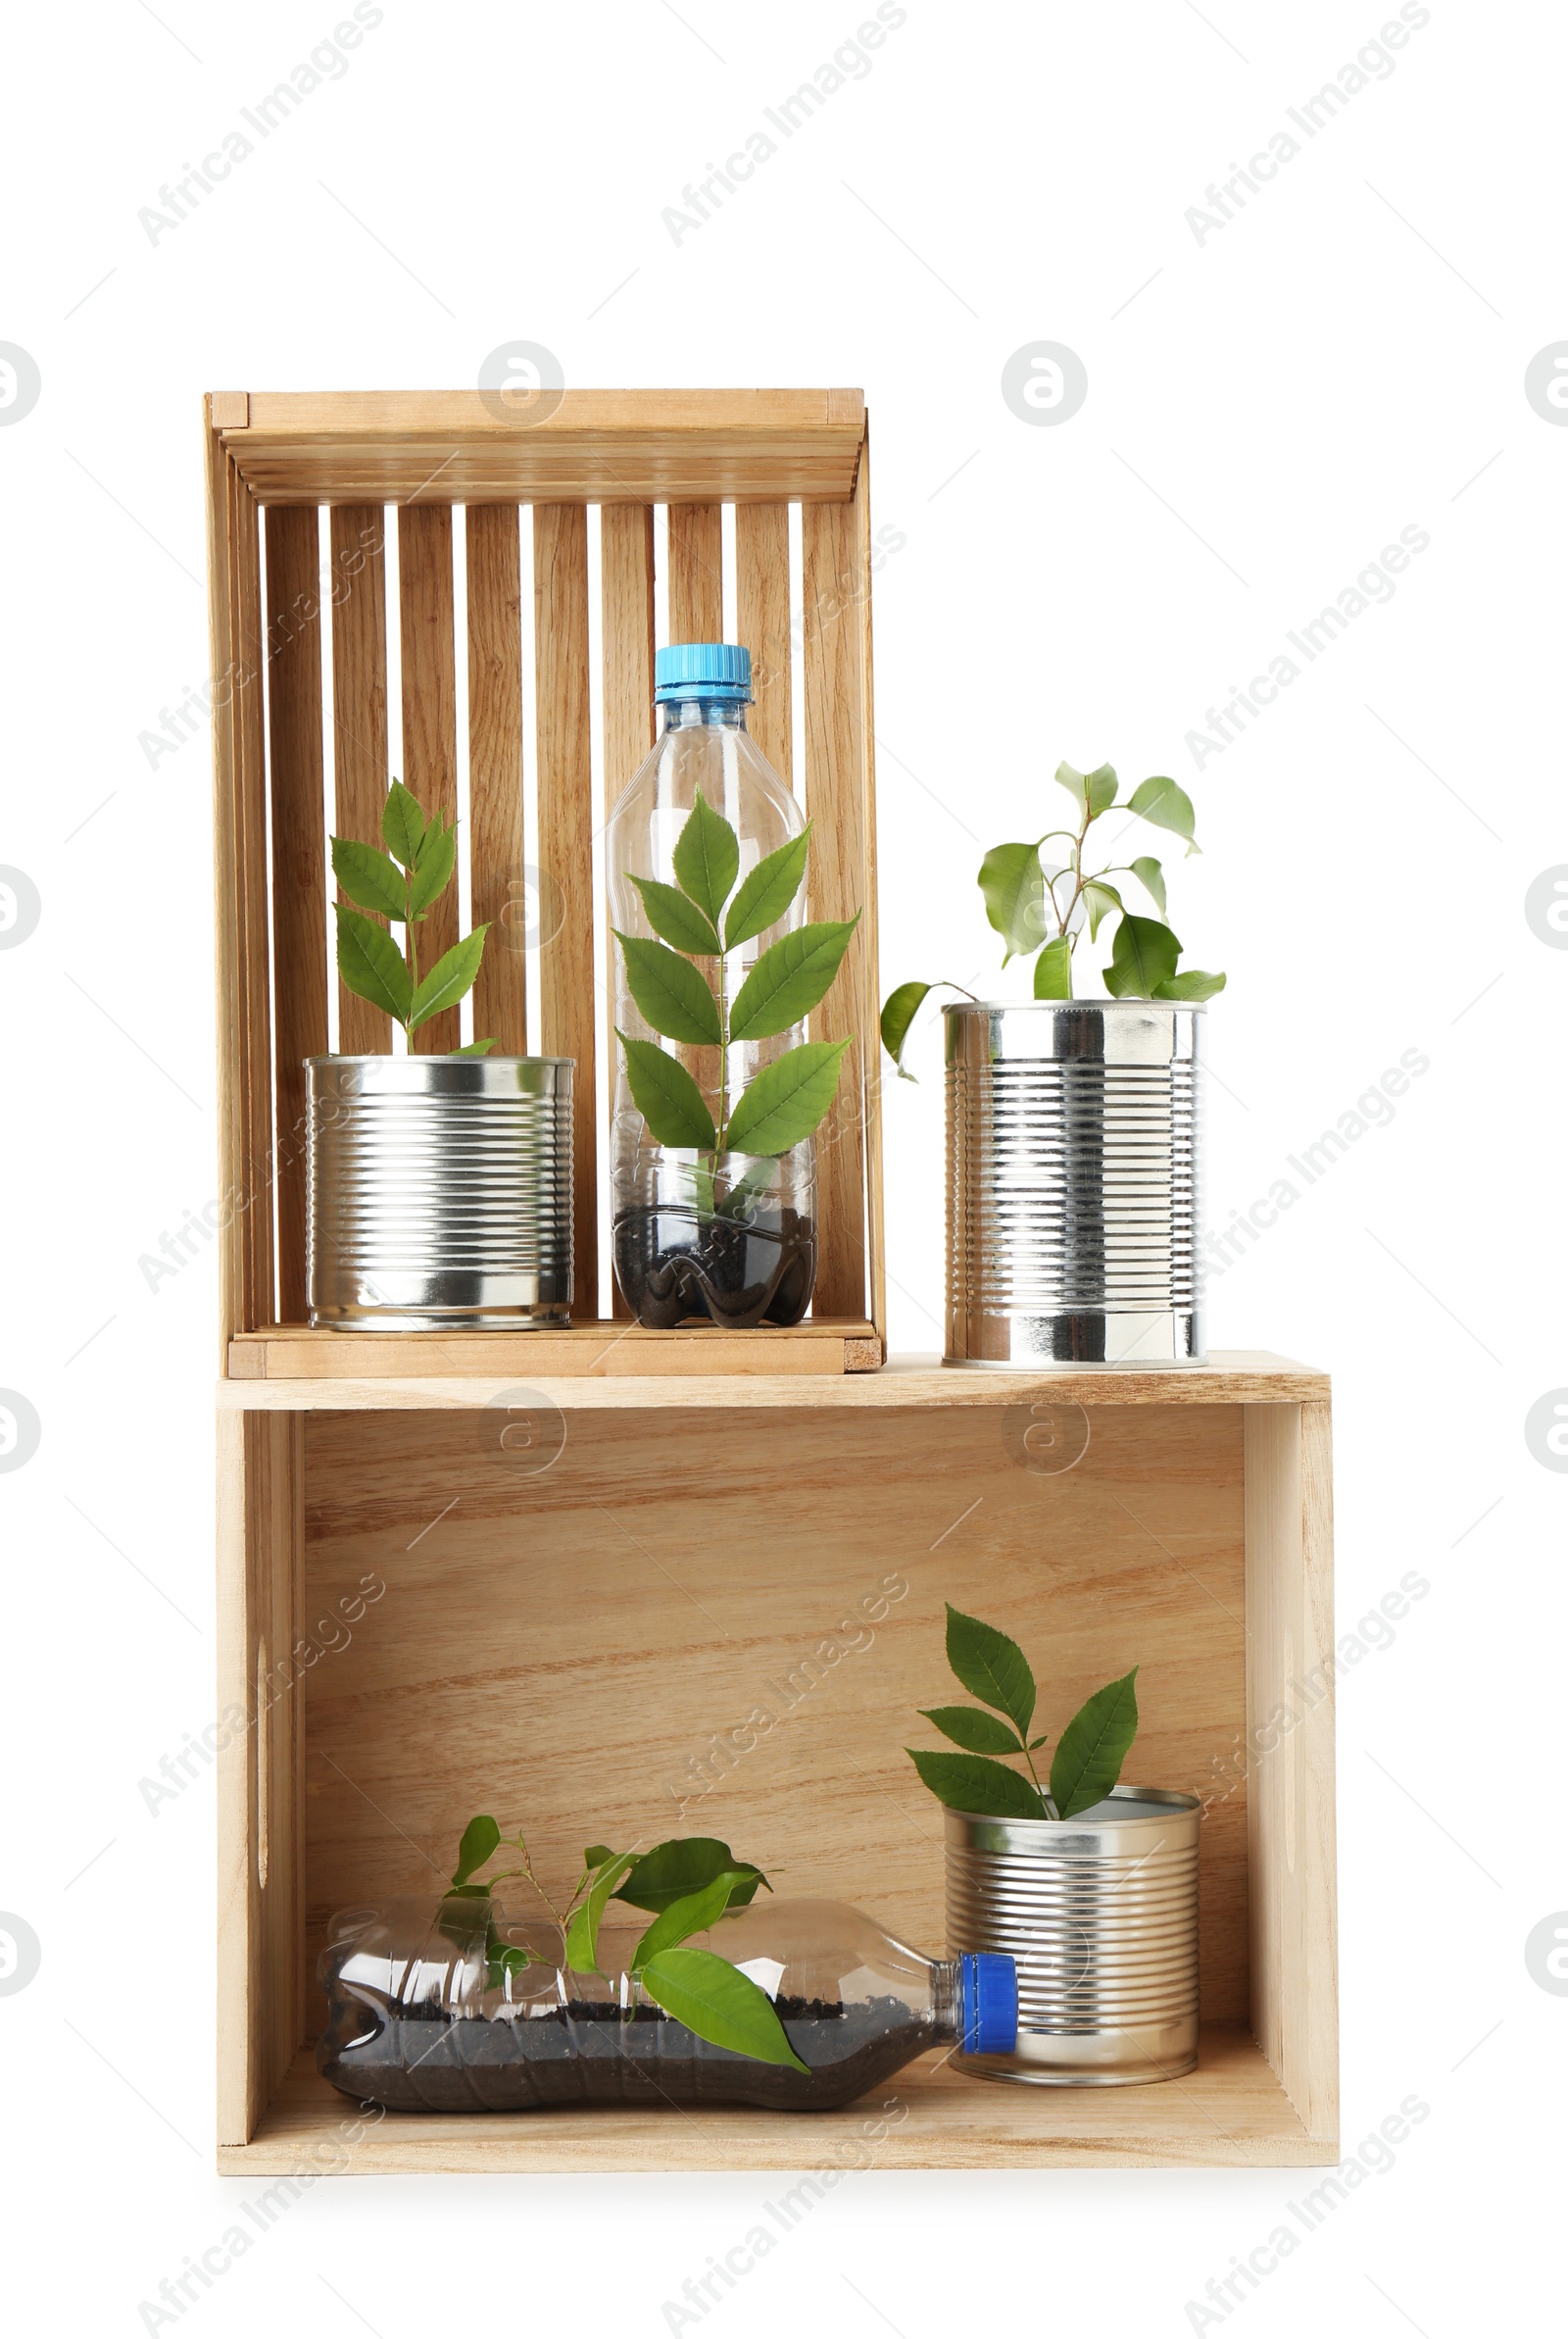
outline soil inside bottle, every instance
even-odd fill
[[[840,2109],[941,2041],[935,2024],[895,1996],[846,2006],[787,1997],[774,2002],[787,2036],[808,2070],[769,2065],[704,2041],[655,2006],[643,2005],[627,2016],[611,2002],[457,2019],[441,2010],[409,2010],[370,2034],[351,2035],[359,2008],[322,2039],[318,2065],[331,2084],[356,2100],[401,2111],[529,2110],[597,2102],[726,2102],[804,2111]]]
[[[742,1218],[701,1214],[689,1207],[657,1204],[625,1209],[613,1225],[614,1268],[621,1291],[640,1324],[667,1329],[694,1318],[743,1329],[764,1321],[785,1326],[801,1321],[810,1298],[816,1269],[815,1222],[785,1204],[762,1202]]]

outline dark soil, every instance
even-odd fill
[[[805,2111],[841,2109],[939,2041],[934,2024],[916,2017],[902,2000],[893,1996],[847,2008],[792,1998],[775,2002],[788,2038],[809,2072],[768,2065],[705,2042],[654,2006],[639,2007],[629,2018],[612,2004],[588,2004],[514,2018],[460,2018],[411,2010],[370,2036],[357,2035],[374,2018],[366,2006],[342,2002],[317,2048],[318,2067],[333,2085],[352,2098],[400,2111],[518,2111],[601,2103],[727,2102]]]
[[[690,1211],[654,1207],[623,1211],[613,1224],[613,1252],[616,1279],[639,1323],[667,1329],[693,1318],[742,1329],[761,1322],[792,1325],[802,1319],[815,1284],[816,1253],[814,1222],[788,1207],[760,1210],[750,1223],[716,1218],[700,1219]]]

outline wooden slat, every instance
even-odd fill
[[[847,499],[853,492],[863,423],[863,399],[856,390],[646,391],[569,390],[555,410],[521,423],[490,409],[478,391],[249,395],[245,421],[225,437],[261,500],[403,502],[437,494],[461,502],[646,500],[664,501]]]
[[[864,1200],[864,1080],[878,1042],[875,1012],[870,1002],[865,910],[871,878],[867,851],[868,779],[859,607],[859,537],[853,506],[803,504],[806,810],[813,822],[813,845],[808,874],[810,918],[841,921],[861,910],[861,921],[828,996],[809,1018],[811,1038],[855,1041],[844,1061],[835,1106],[816,1133],[818,1269],[813,1305],[830,1314],[861,1313],[867,1305],[866,1225]]]
[[[385,567],[385,511],[379,504],[332,505],[330,512],[331,563],[334,833],[363,842],[379,844],[381,815],[389,782],[386,654]],[[338,982],[340,1054],[382,1054],[391,1052],[391,1019]]]
[[[723,640],[722,554],[721,506],[715,503],[686,503],[668,505],[668,618],[671,643],[718,642]]]
[[[655,561],[653,509],[647,504],[606,504],[601,513],[602,641],[604,732],[604,816],[607,825],[614,805],[654,743]],[[616,949],[609,914],[606,919],[606,1039],[613,1078],[617,1047],[611,1025],[615,989]],[[632,1314],[617,1281],[612,1278],[612,1303],[614,1319],[627,1321]]]
[[[265,733],[263,696],[266,662],[263,620],[259,507],[237,473],[232,473],[229,506],[231,612],[235,661],[245,679],[235,692],[234,743],[237,816],[236,850],[237,913],[241,930],[243,1043],[241,1070],[244,1121],[242,1183],[236,1202],[244,1226],[243,1322],[246,1329],[275,1315],[272,1235],[272,1070],[269,983],[269,927]]]
[[[789,785],[793,772],[791,611],[788,504],[749,504],[736,507],[737,613],[738,641],[751,650],[754,702],[748,718],[748,728],[768,761]]]
[[[540,953],[542,1053],[575,1059],[573,1198],[574,1308],[588,1317],[598,1316],[596,1027],[592,850],[593,814],[589,694],[589,649],[586,512],[576,505],[538,505],[533,514],[534,568],[537,810],[541,885],[553,884],[561,901],[562,926]]]
[[[872,631],[869,427],[867,423],[854,505],[859,582],[857,609],[859,637],[860,741],[862,758],[865,888],[858,956],[861,970],[861,1030],[867,1035],[861,1053],[864,1110],[869,1310],[886,1355],[887,1323],[881,1093],[888,1067],[878,1039],[881,991],[879,959]]]
[[[1248,1663],[1247,1794],[1249,1807],[1252,2029],[1309,2134],[1331,2138],[1338,2126],[1337,1955],[1334,1768],[1334,1632],[1330,1405],[1324,1394],[1293,1407],[1249,1405],[1245,1411]]]
[[[413,791],[428,820],[438,811],[452,819],[457,813],[453,533],[451,505],[410,505],[400,511],[398,540],[404,784]],[[458,889],[454,880],[416,930],[418,972],[422,977],[459,939]],[[429,1020],[413,1038],[416,1053],[447,1053],[461,1044],[460,1013],[455,1007]]]
[[[524,836],[519,513],[515,505],[468,506],[466,515],[468,682],[469,859],[473,924],[490,924],[474,995],[474,1037],[494,1037],[499,1054],[527,1054],[525,944],[528,930],[526,849]]]
[[[494,1346],[495,1367],[466,1376],[444,1369],[446,1351],[439,1336],[423,1338],[429,1362],[412,1360],[404,1372],[384,1377],[378,1363],[362,1378],[318,1377],[315,1357],[308,1377],[261,1378],[234,1371],[219,1385],[218,1403],[227,1410],[458,1411],[481,1409],[519,1376],[564,1412],[646,1411],[687,1416],[708,1411],[808,1411],[826,1420],[841,1411],[994,1414],[1010,1409],[1026,1418],[1031,1407],[1200,1409],[1225,1404],[1279,1408],[1326,1398],[1327,1376],[1273,1357],[1241,1353],[1218,1360],[1215,1367],[1129,1372],[997,1373],[944,1369],[936,1357],[896,1359],[883,1368],[813,1376],[777,1369],[748,1372],[615,1369],[639,1331],[603,1326],[602,1369],[557,1373],[546,1363],[547,1332],[522,1336],[542,1344],[525,1373],[508,1370],[509,1346]],[[976,1423],[974,1433],[998,1448],[1006,1423]],[[231,1344],[231,1358],[255,1356],[260,1342],[256,1336]],[[715,1330],[689,1336],[727,1342],[743,1337]],[[798,1334],[809,1342],[821,1336],[808,1319]],[[823,1319],[830,1334],[848,1328],[840,1319]],[[488,1349],[506,1336],[482,1334]],[[288,1347],[316,1335],[293,1333]],[[462,1364],[469,1355],[460,1346],[453,1352]]]
[[[810,1319],[795,1326],[732,1331],[710,1324],[662,1329],[603,1322],[541,1328],[521,1333],[490,1331],[415,1334],[318,1329],[287,1324],[238,1336],[229,1346],[228,1377],[279,1380],[395,1378],[439,1369],[455,1375],[653,1375],[679,1373],[816,1374],[830,1376],[860,1369],[876,1338],[871,1323]]]
[[[257,2177],[316,2169],[346,2174],[743,2170],[809,2170],[802,2201],[820,2200],[851,2170],[945,2168],[1331,2166],[1338,2146],[1309,2139],[1261,2053],[1241,2027],[1213,2026],[1200,2034],[1199,2069],[1170,2086],[1039,2088],[977,2084],[948,2053],[922,2059],[896,2073],[875,2095],[836,2113],[801,2114],[709,2104],[694,2117],[689,2107],[635,2104],[563,2109],[542,2121],[506,2114],[369,2114],[362,2119],[316,2070],[313,2052],[302,2051],[250,2146],[219,2148],[220,2173]]]
[[[243,888],[241,879],[235,693],[243,684],[233,628],[230,523],[233,467],[212,425],[211,409],[204,422],[209,589],[209,664],[213,678],[213,818],[214,837],[218,1156],[220,1196],[236,1199],[243,1185],[245,1156]],[[232,1334],[245,1327],[245,1226],[238,1207],[223,1216],[217,1234],[220,1360]]]
[[[254,1756],[252,1654],[259,1593],[251,1574],[252,1492],[248,1456],[259,1448],[261,1424],[220,1414],[218,1425],[217,1509],[217,1702],[220,1731],[217,1759],[218,1847],[217,2039],[218,2135],[220,2146],[245,2144],[267,2103],[253,2032],[266,1985],[265,1963],[255,1918],[254,1857]]]
[[[276,1133],[277,1302],[282,1320],[304,1322],[306,1316],[306,1175],[308,1160],[305,1059],[328,1049],[321,676],[319,525],[315,507],[277,507],[266,517],[267,564]]]

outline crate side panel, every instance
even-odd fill
[[[766,1866],[780,1891],[861,1901],[904,1937],[936,1951],[944,1931],[942,1823],[902,1750],[932,1739],[917,1710],[957,1696],[944,1663],[944,1601],[990,1618],[1019,1638],[1041,1674],[1042,1726],[1054,1730],[1104,1680],[1138,1663],[1142,1725],[1130,1778],[1207,1792],[1245,1725],[1240,1410],[1100,1412],[1077,1465],[1046,1475],[1020,1460],[1030,1417],[947,1415],[699,1415],[672,1428],[660,1415],[541,1417],[532,1448],[502,1450],[503,1412],[404,1417],[312,1414],[307,1426],[307,1576],[312,1616],[358,1595],[368,1602],[348,1645],[312,1668],[308,1683],[308,1897],[313,1942],[336,1906],[440,1885],[462,1827],[477,1809],[525,1826],[544,1876],[562,1882],[586,1842],[715,1833]],[[1217,1797],[1203,1826],[1201,1988],[1205,2020],[1243,2022],[1247,2013],[1246,1777]]]

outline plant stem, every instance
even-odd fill
[[[1045,1816],[1054,1820],[1059,1816],[1053,1798],[1041,1782],[1032,1760],[1032,1755],[1026,1743],[1022,1743],[1024,1758],[1037,1793],[1040,1797]]]
[[[411,991],[417,987],[416,922],[412,911],[412,896],[413,878],[412,873],[405,872],[405,917],[406,946],[410,971]],[[412,1038],[407,1020],[403,1025],[407,1038]]]

